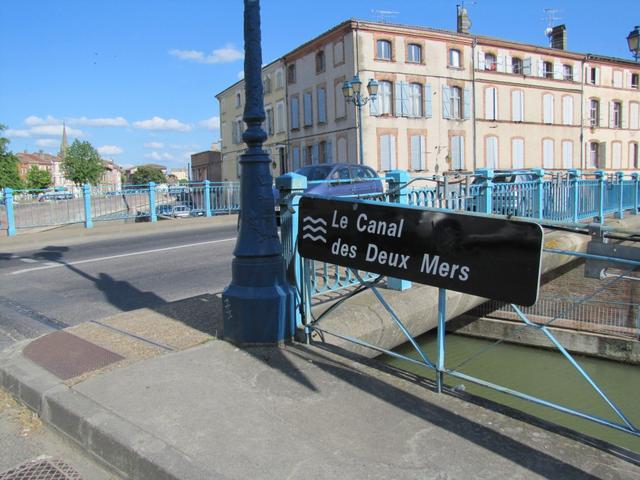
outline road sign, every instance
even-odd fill
[[[526,306],[535,304],[538,295],[543,234],[540,224],[482,217],[471,214],[429,211],[418,208],[382,205],[371,202],[352,200],[330,200],[304,196],[301,200],[298,239],[299,252],[303,257],[488,298]]]

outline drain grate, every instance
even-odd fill
[[[52,459],[50,460],[35,460],[27,462],[19,466],[0,474],[0,480],[83,480],[77,471],[67,464],[58,460]]]

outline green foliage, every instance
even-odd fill
[[[166,183],[166,178],[160,169],[148,165],[144,165],[137,168],[136,172],[132,174],[131,179],[132,183],[136,185],[144,184],[150,182],[154,182],[157,184]]]
[[[98,153],[89,142],[81,142],[76,139],[67,149],[62,162],[62,166],[65,176],[77,185],[81,185],[87,183],[95,185],[99,182],[105,170],[100,157]]]
[[[2,136],[2,131],[6,129],[6,126],[0,124],[0,188],[9,187],[15,189],[21,189],[24,185],[20,178],[18,169],[19,161],[18,157],[8,150],[7,146],[10,140]]]
[[[40,190],[48,188],[51,185],[52,181],[51,175],[49,171],[39,169],[37,166],[32,166],[29,170],[27,176],[27,188],[35,190]]]
[[[189,183],[187,179],[181,179],[178,181],[179,185],[188,185],[188,183]]]

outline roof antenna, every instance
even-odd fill
[[[397,16],[399,13],[398,11],[384,10],[378,9],[374,9],[370,11],[375,15],[376,21],[380,22],[381,23],[390,23],[389,20],[390,19]]]
[[[549,41],[549,46],[552,47],[552,36],[554,24],[562,18],[558,14],[562,11],[554,8],[545,8],[543,10],[545,15],[545,19],[547,26],[544,32],[547,37],[548,37]]]

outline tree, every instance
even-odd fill
[[[81,142],[76,139],[66,150],[62,162],[62,166],[65,176],[77,185],[81,185],[87,183],[95,185],[99,182],[105,170],[101,159],[98,153],[89,142]]]
[[[27,176],[27,188],[35,190],[40,190],[48,188],[52,182],[51,175],[48,171],[39,169],[38,167],[34,165],[29,170]]]
[[[135,173],[133,173],[131,179],[133,184],[139,185],[141,184],[145,184],[149,182],[154,182],[158,184],[162,183],[166,183],[166,178],[160,169],[149,165],[144,165],[139,167],[138,167]]]
[[[19,189],[23,188],[23,183],[19,175],[19,168],[18,170],[19,161],[18,157],[11,152],[7,150],[7,146],[10,140],[1,135],[2,131],[6,129],[5,125],[0,124],[0,189],[2,188],[9,187],[15,189]]]

